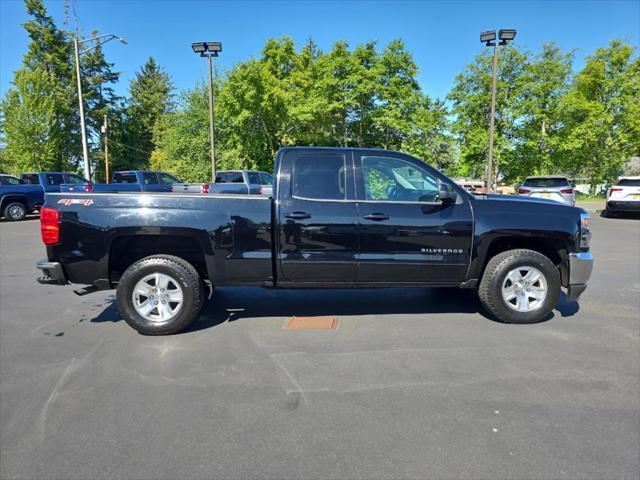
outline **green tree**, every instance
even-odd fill
[[[2,104],[3,129],[7,129],[3,135],[8,155],[17,155],[15,159],[23,168],[31,170],[45,165],[58,169],[73,167],[80,151],[79,137],[74,115],[74,109],[77,102],[73,87],[73,73],[72,50],[68,35],[63,31],[57,28],[51,17],[47,13],[42,0],[25,0],[25,6],[30,18],[24,25],[29,38],[29,45],[23,60],[23,66],[14,73],[13,87],[7,92]],[[19,124],[33,132],[39,131],[38,146],[41,153],[33,152],[29,144],[24,144],[26,138],[16,129]],[[29,165],[29,159],[37,163]],[[39,121],[47,124],[37,125]]]
[[[506,178],[519,181],[528,175],[539,175],[553,173],[560,173],[557,168],[562,168],[562,137],[560,133],[563,124],[561,102],[570,85],[573,52],[565,53],[553,43],[543,44],[542,52],[527,63],[522,73],[520,97],[514,107],[514,116],[518,119],[515,125],[514,138],[515,145],[512,161],[503,165],[503,172]]]
[[[170,112],[173,107],[173,85],[169,76],[156,62],[153,57],[149,57],[129,85],[130,95],[128,110],[128,133],[131,143],[137,150],[131,150],[132,163],[140,167],[145,167],[149,165],[151,153],[155,148],[153,133],[159,119],[164,115]]]
[[[35,71],[23,69],[16,71],[13,85],[1,103],[0,129],[3,133],[2,141],[7,145],[3,154],[6,163],[5,167],[10,173],[17,174],[25,171],[42,170],[61,170],[68,165],[61,162],[60,151],[65,138],[56,123],[58,111],[56,97],[49,94],[55,89],[55,81],[48,72],[36,67]]]
[[[578,74],[570,90],[563,99],[561,108],[563,113],[564,125],[562,132],[562,148],[565,161],[565,168],[573,173],[586,175],[590,180],[592,193],[595,193],[596,185],[614,179],[621,171],[628,158],[640,154],[640,59],[635,53],[635,47],[614,39],[607,48],[599,48],[588,58],[584,67]]]
[[[460,152],[460,159],[456,169],[456,174],[481,178],[485,177],[488,148],[488,131],[490,111],[492,75],[492,52],[486,49],[456,77],[454,86],[448,96],[452,104],[452,112],[455,118],[451,129],[458,141]],[[518,105],[521,99],[524,85],[524,72],[528,63],[529,53],[513,45],[500,47],[500,59],[497,83],[496,112],[494,143],[494,167],[498,175],[502,175],[507,165],[517,160],[514,153],[517,135]]]

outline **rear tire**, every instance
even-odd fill
[[[506,323],[525,324],[536,323],[544,319],[554,309],[560,294],[561,281],[559,271],[549,258],[536,251],[525,249],[515,249],[503,252],[490,259],[485,269],[480,285],[478,293],[483,306],[497,319]]]
[[[24,204],[20,202],[11,202],[4,207],[3,215],[7,220],[12,221],[19,221],[23,220],[26,216],[27,212],[26,208]]]
[[[118,284],[116,298],[118,310],[127,323],[141,334],[148,335],[164,335],[176,333],[187,327],[199,315],[204,299],[203,284],[196,269],[188,262],[179,257],[168,255],[154,255],[140,260],[129,267],[123,274]]]

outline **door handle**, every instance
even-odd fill
[[[389,216],[383,213],[374,213],[366,215],[363,218],[374,221],[381,221],[388,220]]]
[[[295,212],[288,213],[284,215],[285,218],[294,219],[306,219],[311,218],[311,214],[310,214],[306,212],[299,211],[295,211]]]

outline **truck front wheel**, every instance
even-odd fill
[[[197,271],[192,265],[181,258],[169,255],[154,255],[140,260],[129,267],[123,274],[118,284],[116,298],[118,310],[127,323],[141,334],[150,335],[159,335],[172,334],[182,330],[199,314],[204,299],[202,283]]]
[[[559,298],[561,282],[559,271],[549,258],[536,251],[525,249],[515,249],[503,252],[490,259],[487,265],[479,287],[479,297],[484,307],[499,320],[508,323],[517,323],[522,324],[539,322],[547,316],[555,306]]]

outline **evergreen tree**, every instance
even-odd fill
[[[149,57],[130,84],[130,96],[128,111],[128,132],[131,142],[136,147],[130,153],[134,159],[133,163],[140,167],[148,167],[152,151],[156,148],[153,138],[153,132],[159,119],[173,109],[173,86],[169,76],[156,62],[153,57]]]

